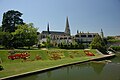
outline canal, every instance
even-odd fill
[[[120,80],[120,53],[116,53],[116,57],[109,60],[99,61],[95,61],[83,63],[78,64],[65,67],[60,68],[45,72],[35,74],[27,76],[21,77],[14,80]]]

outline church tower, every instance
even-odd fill
[[[101,30],[101,38],[103,39],[104,38],[104,34],[102,28]]]
[[[47,29],[48,34],[50,34],[49,28],[49,24],[48,22]]]
[[[67,16],[66,23],[65,33],[69,36],[71,35],[69,25],[68,17]]]

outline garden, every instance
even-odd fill
[[[79,61],[84,60],[88,60],[93,57],[97,57],[102,55],[98,54],[96,50],[93,50],[95,49],[84,51],[86,50],[73,50],[57,49],[51,49],[49,50],[25,50],[27,51],[23,50],[1,50],[0,53],[0,78],[9,76],[23,73],[31,71],[38,70],[51,67],[55,67],[54,66],[66,64]]]

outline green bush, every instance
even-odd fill
[[[5,69],[0,65],[0,71]]]
[[[60,43],[59,45],[58,43],[58,47],[62,49],[84,49],[84,45],[82,44],[74,44],[76,45],[70,44],[64,44]]]
[[[120,51],[120,46],[112,46],[111,48],[116,51]]]
[[[110,43],[115,43],[120,42],[120,40],[119,40],[112,39],[107,41]]]
[[[38,44],[38,48],[41,48],[41,44]]]

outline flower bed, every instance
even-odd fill
[[[84,53],[88,56],[95,56],[93,53],[87,50],[84,50]]]
[[[26,51],[25,53],[22,53],[12,54],[8,56],[8,59],[14,60],[15,59],[24,59],[25,60],[30,57],[30,53],[29,55]]]

